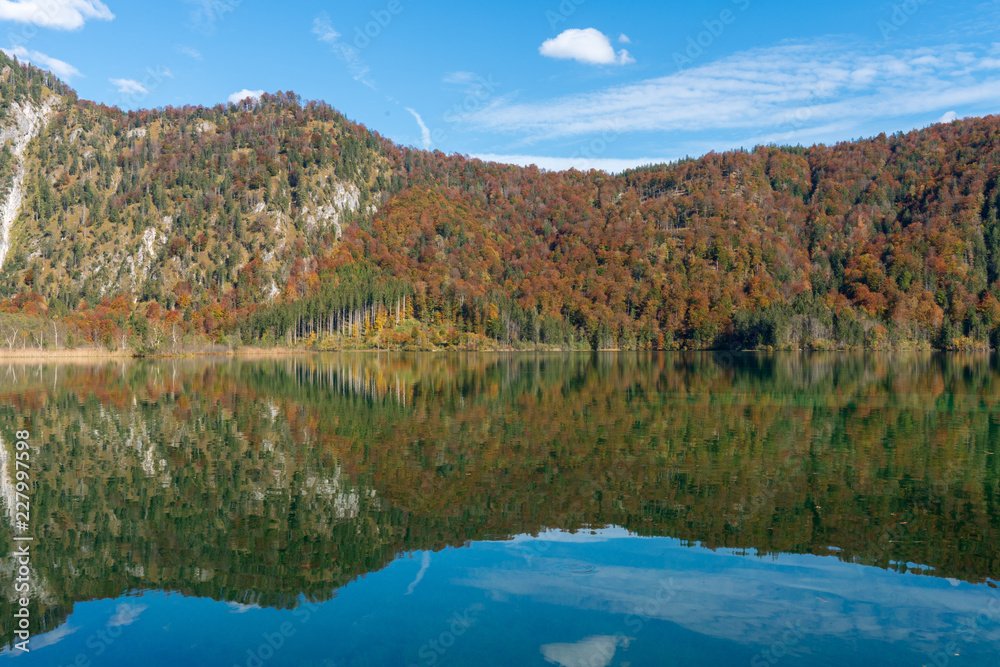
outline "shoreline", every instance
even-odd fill
[[[29,349],[16,350],[0,349],[0,361],[9,361],[24,360],[28,361],[39,360],[92,360],[129,359],[133,358],[133,353],[126,351],[110,351],[100,348],[86,348],[64,349]]]
[[[364,349],[322,350],[283,347],[265,348],[242,347],[235,350],[193,350],[144,356],[137,356],[131,351],[110,351],[102,348],[50,349],[0,349],[0,363],[22,362],[29,363],[57,361],[78,362],[92,362],[138,360],[191,359],[218,357],[256,359],[318,355],[371,353],[412,354],[530,354],[549,353],[562,354],[599,353],[603,354],[664,353],[701,353],[754,355],[820,353],[906,354],[921,353],[943,353],[971,355],[990,355],[994,351],[980,350],[942,350],[906,348],[882,350],[866,350],[862,348],[829,349],[825,350],[802,349],[747,350],[692,349],[688,350],[629,350],[611,349],[589,350],[553,349],[543,350],[533,349],[451,350],[429,350],[417,351]]]

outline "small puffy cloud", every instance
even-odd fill
[[[184,45],[177,45],[175,48],[178,53],[185,55],[193,59],[198,60],[202,60],[202,54],[196,49],[192,47]]]
[[[539,53],[544,56],[559,59],[572,59],[583,63],[597,65],[601,64],[608,65],[613,64],[622,65],[635,62],[626,50],[622,50],[616,53],[609,38],[601,32],[593,28],[585,29],[568,29],[556,37],[545,41],[539,49]]]
[[[107,623],[108,627],[126,626],[132,624],[137,620],[143,611],[147,609],[147,605],[139,604],[140,605],[125,603],[121,603],[117,605],[115,614],[111,616]]]
[[[953,110],[945,113],[941,116],[937,122],[942,123],[949,123],[955,121],[958,117],[957,113]]]
[[[430,150],[432,145],[431,132],[430,130],[423,120],[419,113],[412,108],[406,107],[406,111],[413,115],[421,131],[421,143],[424,150]]]
[[[141,83],[133,79],[113,78],[108,80],[116,86],[119,93],[128,95],[139,94],[148,94],[149,90]]]
[[[115,15],[99,0],[0,0],[0,19],[36,25],[42,27],[63,30],[73,30],[81,28],[88,19],[113,20]]]
[[[631,44],[632,40],[625,34],[621,33],[618,38],[619,43],[627,44]]]
[[[79,70],[70,64],[37,51],[30,51],[23,46],[19,46],[11,49],[2,49],[9,57],[15,57],[22,62],[27,61],[41,68],[46,69],[62,79],[69,80],[76,76],[82,76]]]
[[[255,90],[243,89],[232,94],[227,98],[230,104],[237,104],[245,99],[250,98],[256,101],[260,99],[260,97],[266,92],[263,90]]]
[[[627,647],[631,639],[617,636],[599,635],[588,637],[576,643],[557,643],[541,645],[541,653],[547,662],[556,664],[562,667],[606,667],[611,664],[617,649],[620,644]]]

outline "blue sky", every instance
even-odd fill
[[[0,49],[58,73],[85,98],[125,108],[216,104],[239,92],[293,90],[305,99],[324,99],[351,118],[402,144],[555,168],[596,166],[607,170],[762,143],[827,143],[924,126],[939,121],[1000,111],[1000,0],[974,1],[913,0],[818,3],[753,0],[626,2],[606,0],[515,0],[499,3],[415,0],[312,1],[279,3],[250,0],[0,0]]]

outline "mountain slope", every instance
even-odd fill
[[[0,309],[26,317],[0,320],[0,332],[32,329],[11,344],[54,345],[62,326],[62,339],[149,351],[204,341],[344,347],[465,348],[530,345],[605,348],[756,347],[983,348],[996,343],[1000,321],[1000,189],[1000,118],[959,121],[903,135],[811,148],[761,147],[610,175],[597,172],[549,173],[397,147],[327,107],[283,92],[238,105],[125,112],[85,102],[45,74],[51,119],[31,142],[26,131],[4,134],[25,143],[23,195],[8,257],[0,269]],[[3,89],[3,105],[15,110],[34,91]],[[37,70],[3,60],[18,77],[40,79]],[[0,168],[11,173],[17,157],[3,158]],[[51,336],[41,325],[56,318]]]

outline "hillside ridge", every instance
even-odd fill
[[[281,345],[313,349],[610,349],[749,348],[989,349],[1000,341],[1000,119],[990,116],[831,146],[793,147],[762,146],[610,174],[596,171],[549,172],[400,147],[321,103],[285,91],[229,105],[124,111],[84,101],[51,76],[10,61],[0,95],[8,127],[27,100],[63,99],[17,158],[8,148],[0,159],[0,179],[20,173],[22,207],[9,229],[10,251],[0,270],[0,339],[9,347],[93,344],[147,354],[210,346]]]

